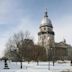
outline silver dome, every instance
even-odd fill
[[[48,17],[47,12],[45,12],[45,16],[43,18],[41,22],[41,26],[48,25],[46,26],[52,27],[52,23],[50,19]]]

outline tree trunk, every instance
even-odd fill
[[[22,60],[21,63],[21,67],[20,67],[22,70]]]

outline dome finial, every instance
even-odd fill
[[[44,17],[48,17],[47,12],[47,7],[45,13]]]

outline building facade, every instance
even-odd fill
[[[69,47],[68,43],[67,45],[65,40],[61,42],[57,43],[56,43],[54,39],[55,33],[53,30],[53,26],[51,21],[48,16],[47,12],[46,10],[42,20],[39,28],[38,37],[38,45],[45,47],[47,56],[51,56],[51,54],[53,58],[54,57],[56,59],[67,59],[68,55],[68,49],[67,48]]]

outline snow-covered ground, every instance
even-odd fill
[[[32,62],[28,63],[29,62],[23,62],[22,65],[23,63],[23,67],[24,68],[20,69],[20,63],[18,62],[14,62],[8,61],[8,65],[10,69],[4,69],[4,62],[2,61],[0,61],[0,72],[72,72],[72,66],[70,65],[70,61],[65,61],[63,62],[59,61],[55,62],[55,63],[54,67],[52,62],[51,61],[49,66],[49,62],[39,62],[39,64],[38,66],[36,62]]]

